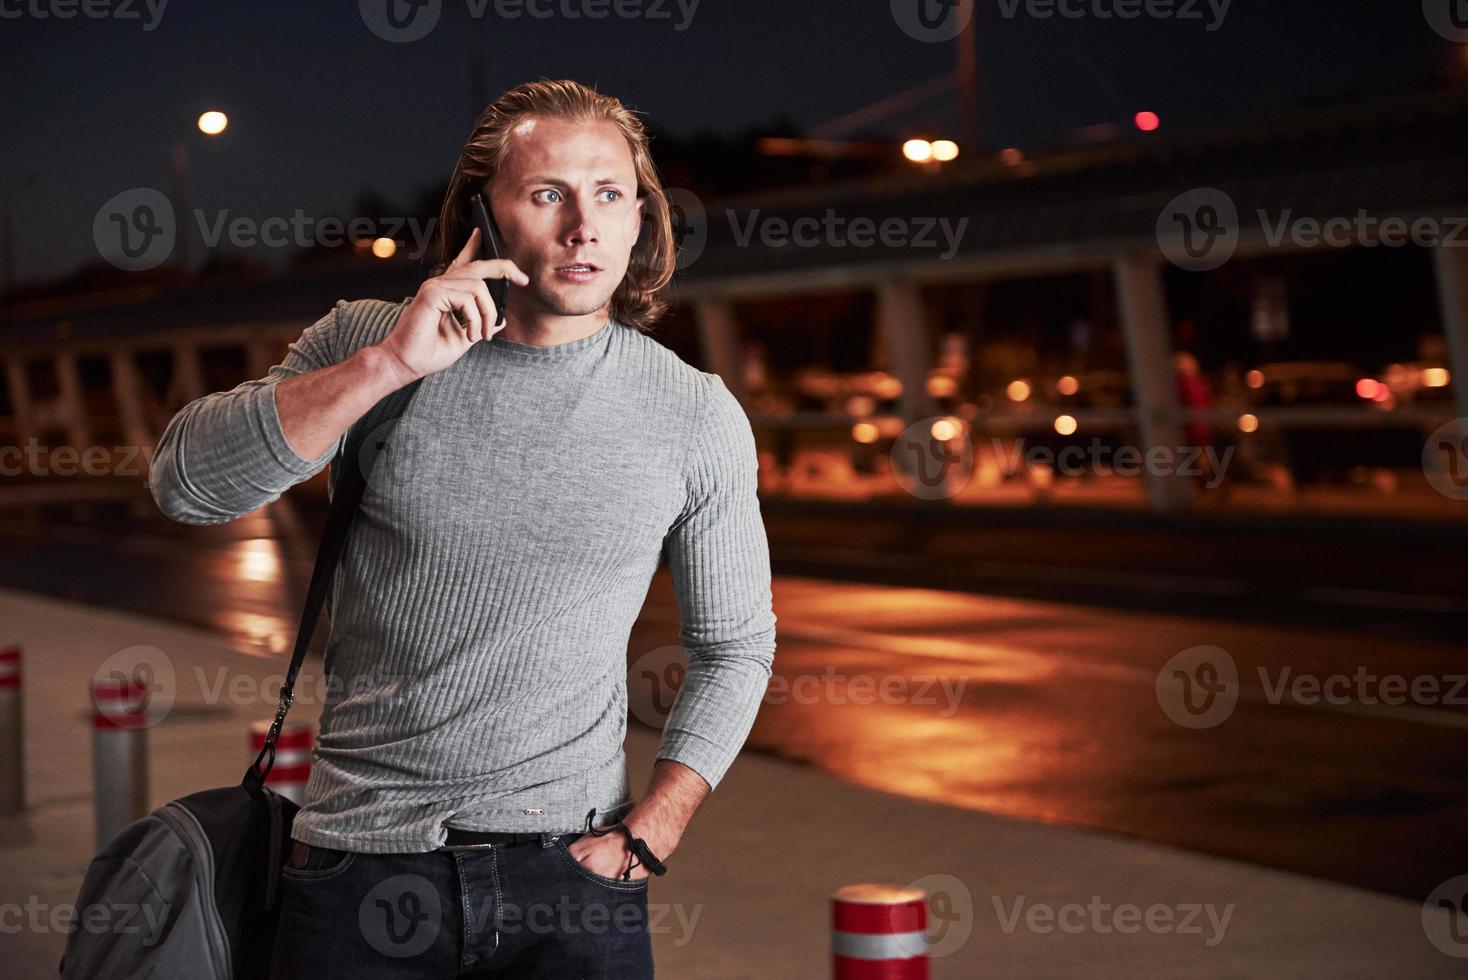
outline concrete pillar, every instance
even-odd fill
[[[1432,248],[1441,316],[1447,346],[1456,417],[1468,419],[1468,248],[1447,246],[1440,244]]]
[[[877,288],[877,317],[882,339],[892,371],[902,385],[901,412],[907,423],[936,414],[936,403],[929,394],[927,385],[932,366],[932,354],[929,341],[927,315],[918,286],[907,280],[885,280]]]
[[[82,452],[91,445],[91,433],[82,385],[74,353],[68,350],[61,350],[55,354],[54,363],[59,389],[59,405],[70,445]]]
[[[17,445],[24,447],[34,439],[39,440],[40,434],[37,429],[34,405],[32,401],[26,369],[26,360],[23,356],[8,355],[3,358],[7,390],[11,407]]]
[[[114,348],[110,354],[110,362],[113,394],[119,411],[125,440],[128,445],[138,447],[146,453],[155,443],[146,421],[146,415],[142,397],[143,386],[131,348]]]
[[[1176,512],[1188,508],[1192,493],[1184,477],[1177,473],[1182,434],[1178,418],[1179,406],[1177,382],[1159,257],[1145,253],[1133,253],[1117,258],[1112,265],[1119,300],[1121,323],[1127,348],[1130,377],[1140,427],[1145,478],[1150,506],[1156,512]],[[1147,454],[1154,449],[1168,449],[1172,465],[1161,467],[1146,464]]]
[[[742,363],[743,359],[737,323],[731,306],[726,300],[706,299],[697,303],[695,311],[701,348],[708,370],[719,375],[733,394],[742,401],[744,400]]]

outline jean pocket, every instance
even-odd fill
[[[288,861],[282,872],[284,876],[301,880],[317,880],[334,877],[343,872],[350,866],[355,858],[355,854],[347,851],[310,845],[302,867],[296,867]]]
[[[573,871],[583,878],[602,886],[620,891],[639,891],[647,889],[649,878],[645,877],[638,879],[627,880],[605,876],[595,872],[579,861],[569,850],[569,843],[585,835],[581,833],[560,835],[555,841],[555,848]]]

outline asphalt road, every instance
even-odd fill
[[[1463,645],[1434,631],[1360,629],[1350,618],[1310,609],[1290,621],[1275,610],[1252,623],[1235,602],[1226,615],[1206,615],[1206,602],[1180,602],[1172,612],[893,585],[894,576],[848,570],[846,582],[777,573],[774,592],[780,632],[775,676],[749,744],[885,791],[1019,818],[1089,827],[1332,879],[1420,900],[1445,879],[1468,872],[1468,692]],[[138,501],[0,511],[0,584],[207,627],[260,656],[283,658],[294,635],[320,517],[278,507],[217,528],[188,528],[157,516],[146,496]],[[660,571],[629,645],[629,690],[635,719],[656,726],[676,681],[677,617],[669,577]]]

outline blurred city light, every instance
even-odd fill
[[[1055,419],[1054,426],[1055,431],[1059,434],[1068,436],[1073,434],[1077,431],[1078,425],[1077,421],[1073,416],[1067,415],[1061,415]]]
[[[396,242],[390,238],[381,237],[374,240],[371,247],[373,255],[381,259],[387,259],[396,254],[397,248]]]
[[[197,125],[199,130],[206,135],[219,135],[228,127],[228,118],[225,113],[215,110],[205,112],[198,117]]]
[[[1070,375],[1065,375],[1058,379],[1056,385],[1057,392],[1062,395],[1069,396],[1075,395],[1078,391],[1080,386],[1078,379]]]
[[[1248,433],[1252,433],[1258,430],[1259,424],[1259,420],[1254,414],[1245,414],[1240,416],[1238,423],[1238,428],[1243,432]]]
[[[1031,387],[1029,383],[1023,380],[1014,380],[1006,387],[1006,394],[1012,401],[1019,402],[1025,401],[1030,397],[1031,391]]]
[[[950,140],[939,140],[931,143],[931,152],[933,159],[942,162],[953,161],[959,154],[959,149],[956,143]]]
[[[920,139],[912,139],[905,142],[902,147],[903,156],[909,161],[921,163],[931,161],[934,156],[933,144],[926,140]]]
[[[1135,114],[1134,121],[1136,128],[1144,132],[1154,132],[1160,128],[1160,117],[1155,112],[1147,111],[1142,111]]]

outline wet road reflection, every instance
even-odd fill
[[[1021,818],[1094,828],[1292,870],[1421,899],[1445,878],[1468,870],[1462,830],[1468,815],[1468,687],[1450,704],[1451,679],[1468,671],[1461,647],[1425,639],[1386,641],[1376,634],[1131,612],[917,589],[778,576],[774,587],[780,634],[775,673],[749,744],[884,791]],[[172,523],[136,504],[58,510],[34,521],[0,514],[5,556],[0,584],[171,619],[225,634],[240,650],[280,658],[289,652],[313,557],[319,517],[276,507],[229,525],[198,529]],[[1159,704],[1157,675],[1178,652],[1201,644],[1227,650],[1241,678],[1239,701],[1222,723],[1204,730],[1178,725]],[[1294,678],[1356,678],[1362,673],[1444,679],[1437,700],[1426,704],[1332,704],[1280,695]],[[631,660],[676,643],[678,626],[670,579],[660,571],[630,642]]]

